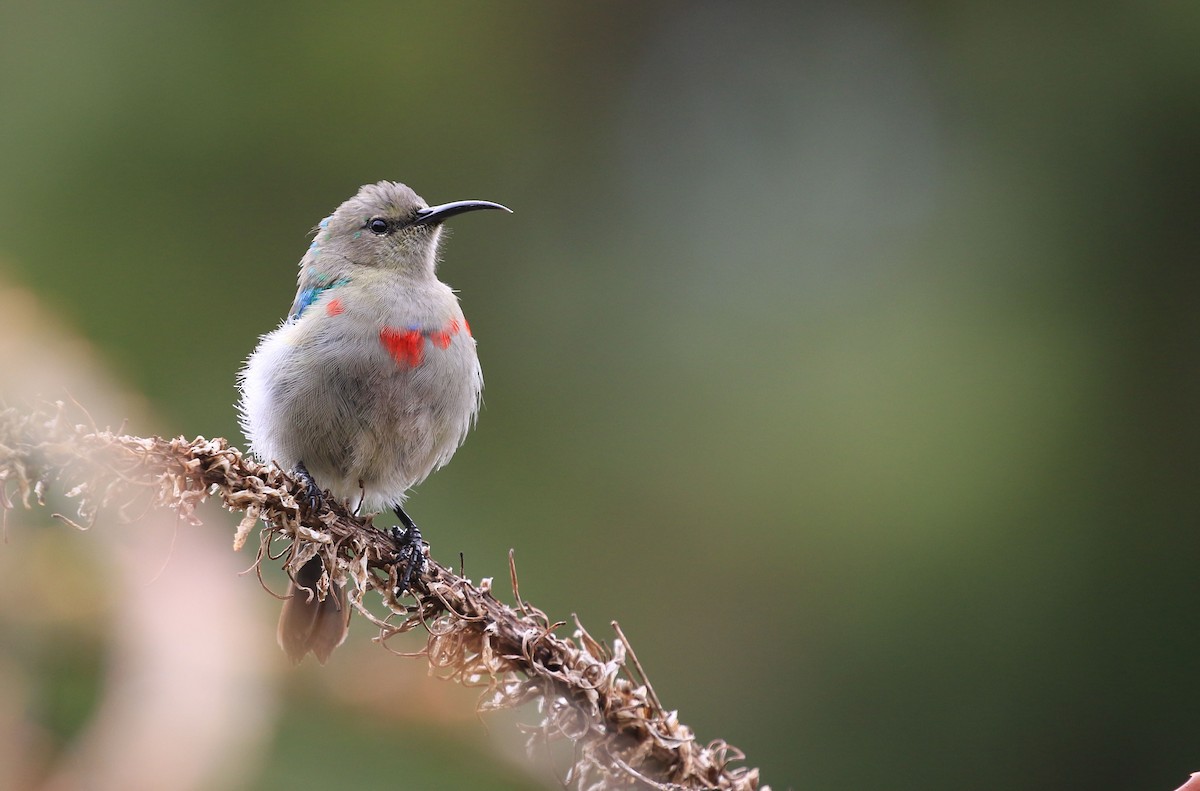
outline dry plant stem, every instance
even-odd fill
[[[393,593],[403,571],[391,536],[333,502],[310,512],[302,485],[274,466],[259,464],[222,440],[123,436],[72,422],[61,403],[39,410],[0,410],[0,508],[13,508],[15,498],[28,508],[55,485],[79,503],[79,527],[91,527],[100,508],[116,506],[124,516],[148,506],[169,507],[195,525],[197,505],[211,496],[244,515],[235,535],[235,548],[242,546],[261,519],[259,560],[281,558],[292,572],[319,553],[333,573],[319,585],[318,595],[325,596],[329,585],[345,585],[352,605],[380,628],[379,642],[423,626],[428,638],[420,653],[441,677],[481,689],[480,710],[493,710],[536,702],[543,721],[528,729],[530,750],[550,740],[573,741],[575,760],[563,780],[572,787],[591,790],[625,788],[753,790],[760,787],[758,769],[730,765],[745,759],[741,752],[720,740],[702,746],[674,712],[663,709],[618,625],[611,649],[593,638],[576,619],[573,638],[560,637],[545,613],[520,598],[511,553],[510,574],[518,608],[509,607],[492,596],[490,579],[476,585],[431,559],[413,580],[414,605],[398,601]],[[378,593],[389,613],[384,619],[371,612],[362,601],[368,590]]]

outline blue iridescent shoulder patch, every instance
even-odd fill
[[[299,292],[293,305],[289,319],[292,320],[299,318],[308,307],[315,302],[319,295],[324,289],[314,288],[308,288]]]
[[[301,317],[305,310],[319,299],[324,292],[330,289],[345,286],[351,282],[349,277],[339,277],[331,283],[328,282],[329,275],[321,275],[313,274],[318,283],[317,286],[303,289],[298,292],[289,317],[289,321],[293,321]]]

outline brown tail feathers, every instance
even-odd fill
[[[304,565],[289,586],[289,598],[285,601],[279,623],[277,636],[279,644],[293,663],[299,663],[310,650],[320,664],[325,664],[334,649],[344,641],[348,631],[349,611],[344,592],[340,587],[332,587],[323,600],[317,599],[316,586],[323,572],[321,557],[314,557]]]

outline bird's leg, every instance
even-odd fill
[[[319,510],[324,504],[325,499],[323,491],[317,484],[302,461],[296,465],[293,472],[298,481],[304,485],[304,492],[301,497],[310,513]]]
[[[366,496],[365,488],[365,484],[363,480],[359,478],[360,498],[353,512],[355,516],[359,515]]]
[[[420,530],[412,519],[399,504],[393,510],[398,518],[404,526],[403,531],[398,527],[392,528],[392,535],[394,539],[400,546],[398,558],[406,563],[402,577],[396,591],[397,597],[408,591],[412,576],[424,567],[424,554],[422,550],[423,541]]]

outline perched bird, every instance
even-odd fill
[[[442,222],[457,214],[484,209],[511,211],[497,203],[472,200],[430,206],[405,184],[384,181],[365,186],[318,224],[314,241],[300,262],[298,291],[288,316],[278,328],[264,336],[240,373],[240,422],[254,454],[265,463],[274,462],[306,483],[315,497],[322,488],[364,514],[392,508],[406,529],[398,534],[406,554],[408,575],[423,562],[421,534],[402,506],[407,491],[450,460],[472,426],[479,408],[483,381],[475,343],[454,291],[436,277]],[[279,625],[278,641],[294,663],[311,651],[322,665],[347,634],[349,610],[342,591],[336,586],[320,601],[315,592],[324,568],[318,556],[304,566],[291,582]]]

